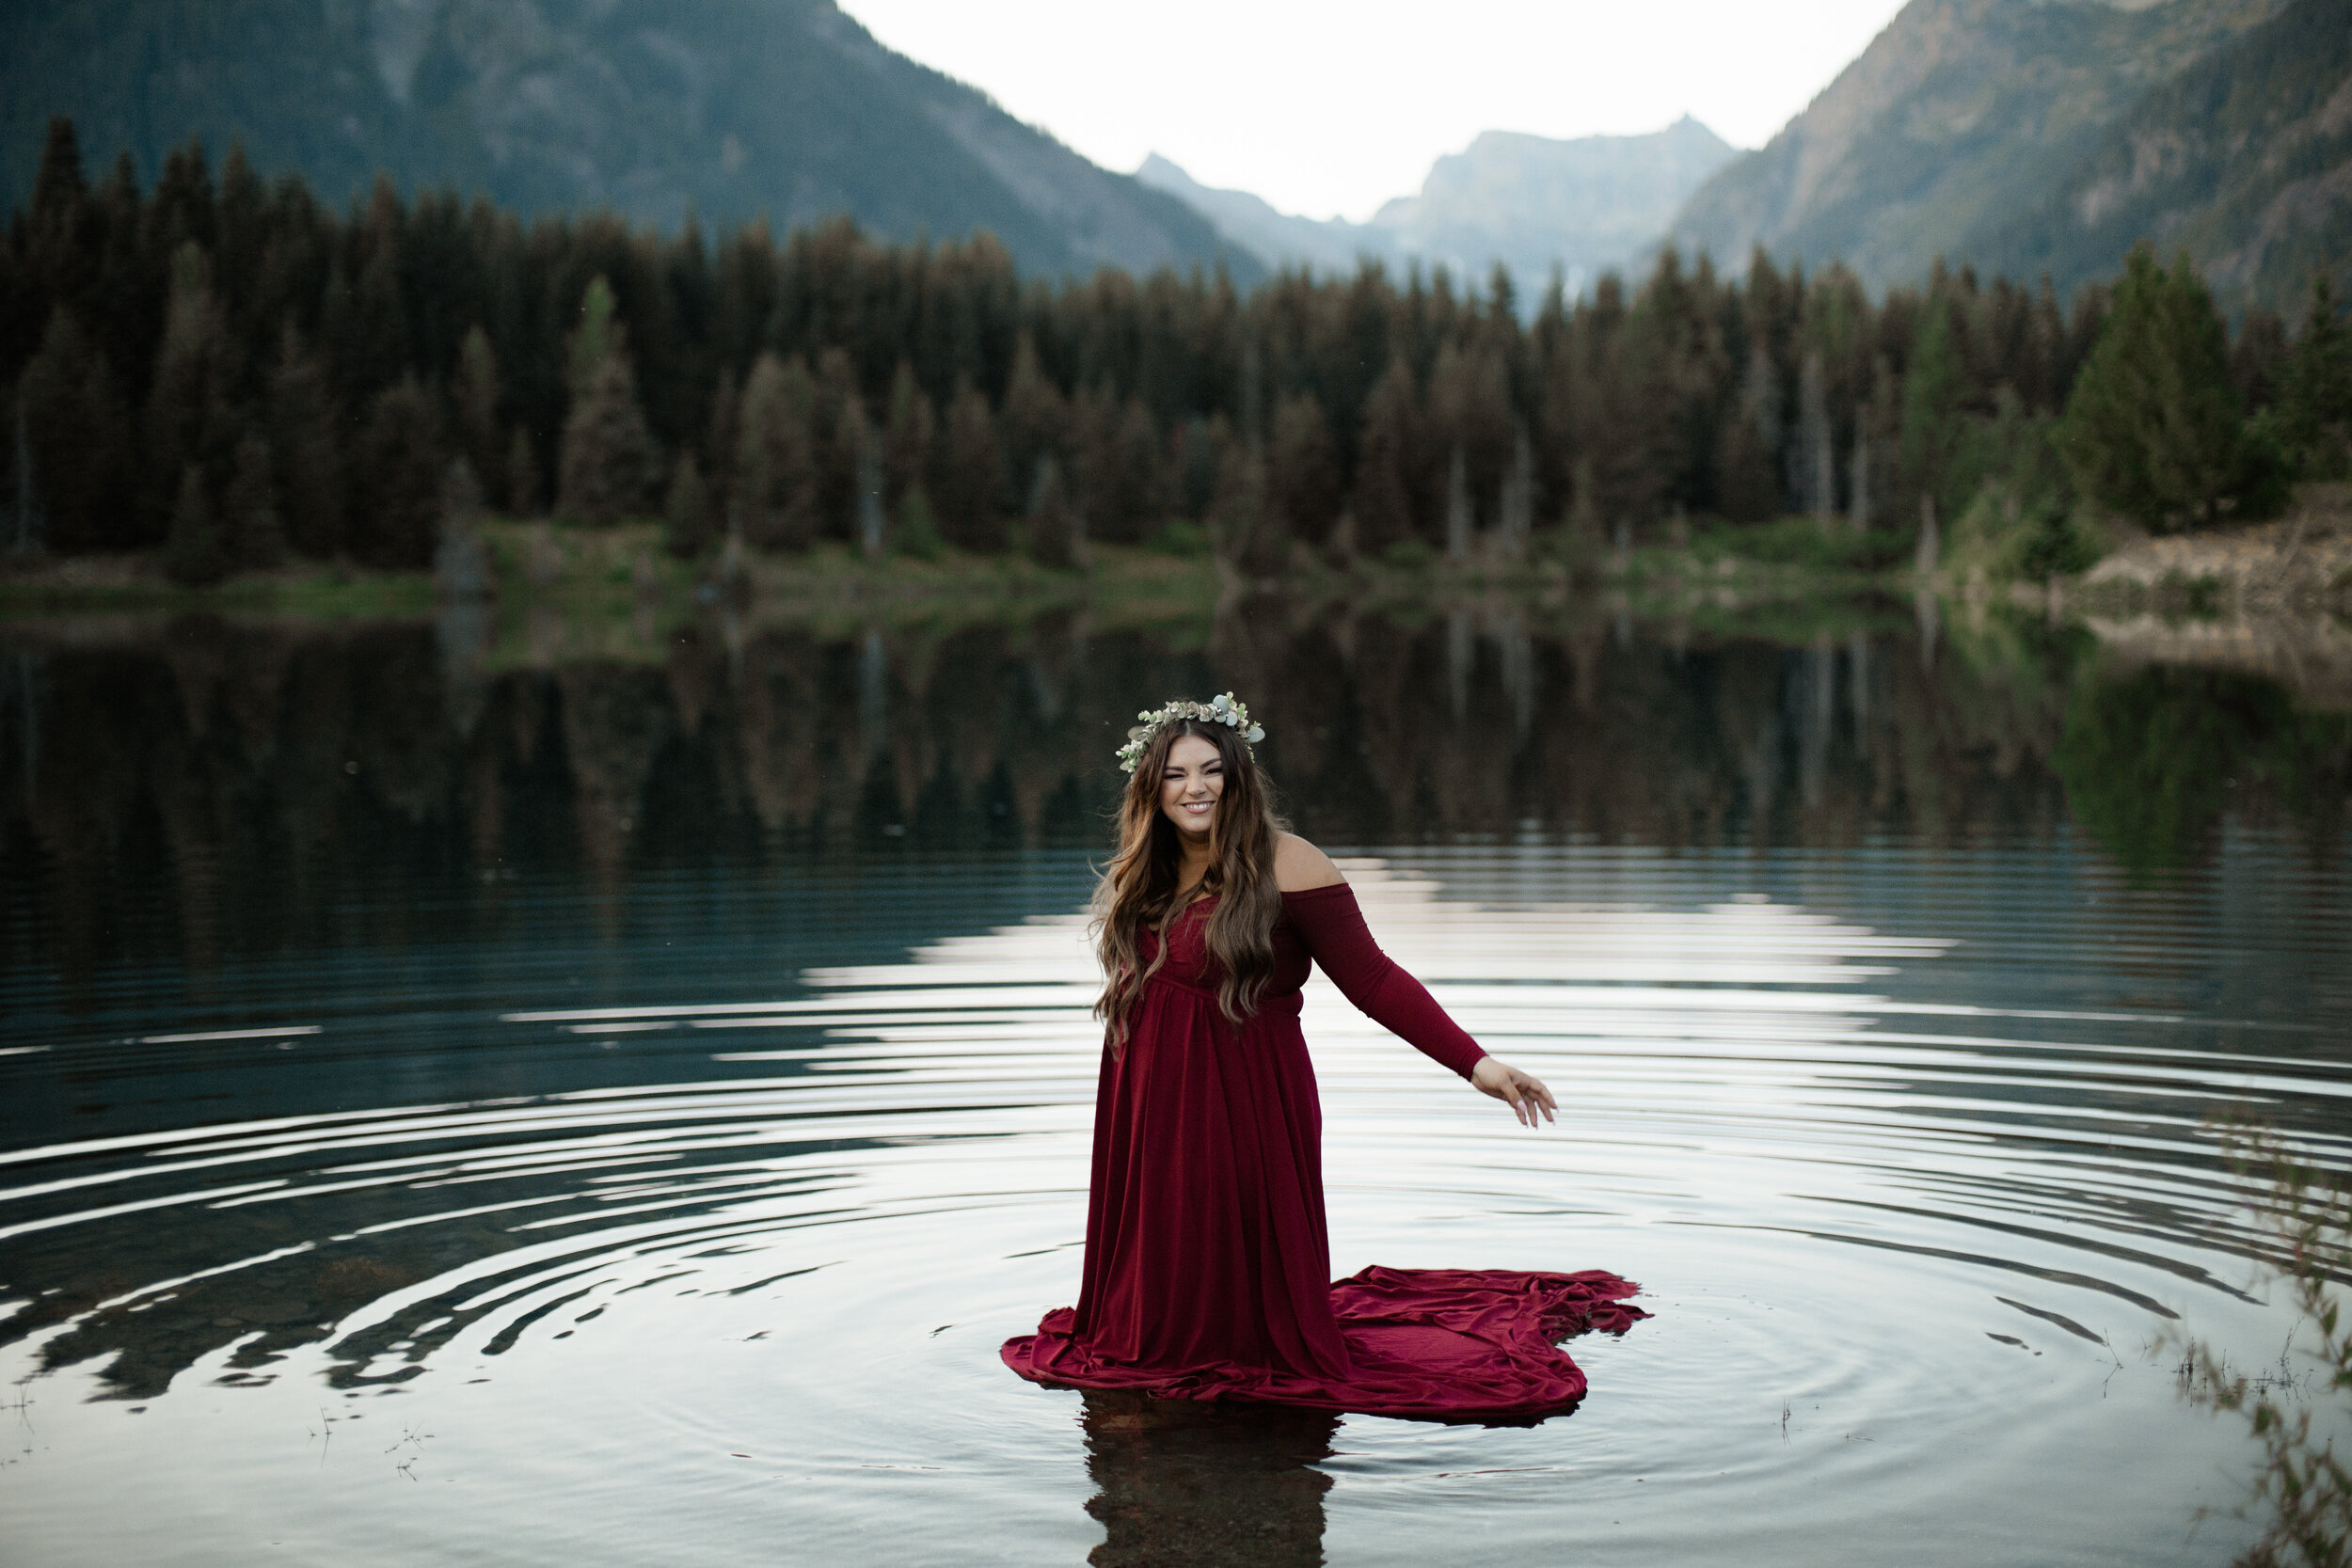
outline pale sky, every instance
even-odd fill
[[[1557,137],[1654,132],[1689,111],[1737,146],[1759,147],[1851,62],[1900,8],[1900,0],[1620,0],[1608,6],[1581,0],[1192,0],[1183,7],[1129,0],[838,0],[886,45],[991,93],[1004,107],[1107,167],[1129,172],[1155,150],[1208,185],[1252,190],[1286,212],[1363,220],[1387,198],[1414,192],[1436,155],[1463,149],[1483,129],[1513,130]]]

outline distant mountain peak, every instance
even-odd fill
[[[1151,152],[1136,171],[1138,182],[1176,196],[1208,217],[1232,243],[1248,247],[1270,265],[1304,266],[1326,272],[1349,271],[1364,257],[1398,263],[1419,259],[1480,280],[1497,261],[1511,270],[1524,297],[1532,300],[1556,269],[1573,289],[1608,269],[1634,266],[1663,236],[1672,216],[1689,192],[1740,151],[1687,113],[1657,133],[1558,139],[1503,129],[1481,132],[1463,151],[1436,159],[1418,194],[1391,199],[1366,224],[1315,220],[1281,213],[1254,194],[1204,187],[1171,159]]]

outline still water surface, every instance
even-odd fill
[[[2343,872],[2341,741],[2288,694],[2102,667],[2079,646],[1932,660],[1900,632],[1694,647],[1442,624],[1263,637],[1032,629],[940,647],[881,632],[680,647],[666,664],[501,669],[452,656],[448,627],[336,641],[187,626],[105,642],[25,641],[4,723],[8,942],[0,980],[0,1524],[11,1563],[1045,1562],[2203,1563],[2233,1555],[2246,1439],[2179,1398],[2180,1341],[2201,1336],[2259,1368],[2286,1335],[2205,1119],[2252,1112],[2334,1162],[2352,1158],[2352,903]],[[1098,1033],[1081,915],[1119,723],[1147,700],[1244,683],[1301,827],[1342,854],[1377,935],[1475,1035],[1560,1092],[1561,1124],[1529,1134],[1313,983],[1305,1022],[1323,1081],[1334,1263],[1611,1269],[1643,1282],[1651,1321],[1573,1347],[1594,1391],[1575,1415],[1524,1430],[1165,1408],[1035,1388],[1002,1370],[994,1347],[1074,1293]],[[2235,725],[2319,778],[2196,778],[2205,816],[2131,815],[2145,781],[2093,776],[2116,749],[2069,738],[2120,689],[2143,708]]]

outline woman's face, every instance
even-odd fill
[[[1196,735],[1186,735],[1175,740],[1168,752],[1160,782],[1160,807],[1164,816],[1189,838],[1202,839],[1210,832],[1225,783],[1221,752],[1212,741]]]

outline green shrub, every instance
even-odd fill
[[[1702,560],[1734,559],[1765,564],[1795,566],[1825,571],[1870,570],[1901,558],[1911,544],[1901,532],[1881,529],[1858,533],[1840,521],[1825,526],[1809,515],[1787,515],[1763,523],[1742,526],[1719,522],[1693,532],[1692,554]]]
[[[2006,558],[2012,575],[2035,581],[2077,575],[2096,564],[2106,552],[2103,540],[2070,509],[2045,502],[2022,518],[2010,542]]]

